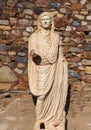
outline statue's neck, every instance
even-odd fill
[[[50,34],[50,30],[49,29],[45,29],[43,28],[41,29],[41,33],[45,35],[49,35]]]

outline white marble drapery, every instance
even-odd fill
[[[55,32],[54,32],[48,36],[43,34],[39,31],[37,31],[31,35],[29,39],[28,50],[28,70],[29,84],[30,90],[33,95],[37,96],[36,113],[36,122],[34,128],[34,130],[40,130],[40,124],[42,123],[46,124],[45,125],[46,130],[64,130],[65,128],[65,111],[64,109],[66,101],[68,85],[67,79],[68,81],[68,70],[67,63],[59,49],[59,41],[60,43],[59,35]],[[42,60],[40,64],[41,65],[36,65],[33,61],[31,56],[30,55],[31,50],[35,50],[35,52],[41,56]]]

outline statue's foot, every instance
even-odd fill
[[[62,121],[57,127],[56,125],[56,130],[65,130],[65,121]]]
[[[65,130],[65,127],[61,126],[57,126],[56,129],[57,130]]]
[[[46,123],[45,128],[45,130],[56,130],[56,127],[50,123],[51,124]]]
[[[40,123],[35,123],[34,128],[33,126],[33,130],[40,130]]]

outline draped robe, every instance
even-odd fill
[[[36,112],[36,122],[34,128],[34,130],[40,130],[40,124],[43,123],[45,124],[45,129],[48,130],[62,130],[60,129],[64,130],[65,122],[65,109],[64,111],[66,101],[68,85],[67,81],[68,77],[68,70],[67,63],[63,56],[61,51],[61,47],[59,47],[60,40],[59,35],[55,32],[54,32],[49,36],[43,34],[39,31],[36,31],[31,35],[29,39],[28,50],[28,72],[29,82],[29,86],[31,93],[37,97]],[[35,50],[36,54],[38,54],[40,55],[42,60],[40,64],[38,65],[35,64],[32,59],[32,55],[31,57],[30,54],[31,50]]]

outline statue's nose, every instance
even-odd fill
[[[47,24],[47,21],[44,21],[45,24]]]

